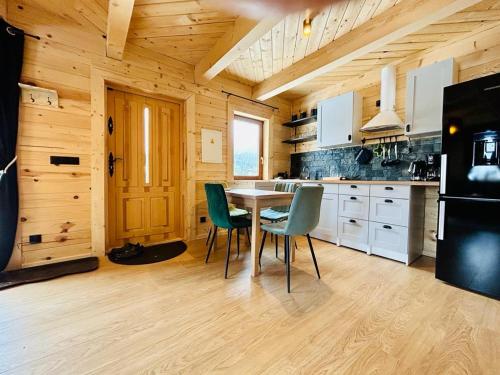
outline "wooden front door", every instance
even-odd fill
[[[106,131],[108,135],[108,213],[107,217],[108,233],[108,248],[119,246],[127,242],[158,243],[182,238],[182,216],[180,183],[181,155],[180,104],[123,92],[108,88],[107,96],[108,124]]]

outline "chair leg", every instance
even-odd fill
[[[280,236],[276,235],[275,244],[275,255],[277,259],[278,257],[278,253],[279,237]]]
[[[230,254],[231,245],[232,233],[232,229],[228,229],[227,248],[226,260],[225,267],[225,279],[227,279],[228,269],[229,260]]]
[[[210,226],[208,235],[206,240],[206,244],[205,245],[207,246],[210,240],[212,232],[212,226]]]
[[[209,255],[210,257],[211,250],[214,245],[214,243],[216,235],[217,230],[217,226],[214,226],[214,229],[212,237],[205,261],[205,263],[208,263]]]
[[[237,254],[238,258],[240,254],[240,230],[241,229],[237,228]]]
[[[285,236],[285,243],[286,263],[286,268],[287,286],[287,292],[290,293],[290,238],[289,236]]]
[[[249,228],[247,226],[246,228],[246,232],[249,245],[250,247],[251,245],[251,237],[249,232]]]
[[[259,252],[259,267],[261,267],[261,259],[265,242],[267,234],[267,231],[264,231],[263,235]]]
[[[312,257],[316,270],[318,278],[319,279],[321,278],[320,275],[319,269],[317,263],[317,262],[314,251],[311,239],[309,235],[310,234],[305,235],[307,236],[308,241]]]

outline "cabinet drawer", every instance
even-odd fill
[[[384,223],[404,226],[408,226],[409,216],[409,201],[404,199],[382,198],[371,197],[370,200],[370,221],[374,221],[380,223]]]
[[[400,198],[399,199],[410,199],[410,191],[411,187],[403,185],[371,185],[370,190],[370,196],[375,197]]]
[[[369,216],[369,197],[362,196],[348,195],[339,195],[339,216],[365,220],[368,220]]]
[[[370,222],[369,236],[370,240],[371,253],[392,259],[404,262],[408,262],[408,228],[399,226],[384,224]]]
[[[368,221],[342,217],[338,217],[338,227],[339,245],[345,246],[364,251],[368,251],[369,227]]]
[[[337,184],[333,184],[317,182],[318,183],[304,183],[301,185],[306,186],[313,186],[322,185],[324,188],[324,194],[338,194],[338,191],[339,189]]]
[[[369,196],[369,191],[370,185],[351,183],[353,184],[343,184],[339,185],[339,194],[351,195],[368,196]]]

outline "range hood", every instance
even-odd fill
[[[373,132],[390,130],[403,129],[403,123],[395,111],[396,93],[396,79],[395,66],[389,65],[383,68],[381,72],[381,89],[380,112],[359,130],[363,132]]]

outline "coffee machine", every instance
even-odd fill
[[[427,154],[425,159],[426,163],[426,180],[429,181],[439,181],[440,177],[440,165],[441,155],[439,154]]]
[[[411,162],[408,171],[410,175],[411,180],[418,181],[439,181],[440,177],[440,154],[427,154],[424,159],[416,160]]]
[[[427,164],[426,160],[416,160],[411,162],[408,171],[410,175],[411,180],[416,181],[425,181],[427,177]]]

